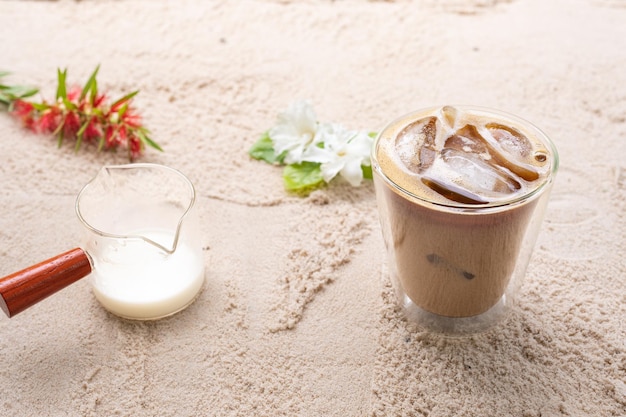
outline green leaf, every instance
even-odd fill
[[[139,90],[137,90],[126,95],[114,102],[111,106],[111,108],[115,108],[119,105],[129,100],[139,93]]]
[[[77,151],[79,150],[83,140],[83,135],[86,128],[88,124],[88,122],[81,127],[77,133],[76,141],[75,146],[75,152],[79,152]]]
[[[118,116],[118,120],[122,120],[122,119],[128,108],[128,103],[125,103],[117,112]]]
[[[69,100],[67,98],[63,98],[63,102],[65,106],[66,109],[71,111],[76,110],[77,110],[77,106]]]
[[[369,131],[368,136],[372,138],[377,138],[375,137],[379,134],[376,132],[370,132]]]
[[[159,145],[151,139],[150,138],[146,136],[145,139],[144,138],[146,144],[159,151],[164,152],[160,145]]]
[[[81,101],[86,97],[88,93],[91,93],[90,96],[92,99],[92,103],[97,91],[97,86],[96,77],[100,67],[99,64],[89,78],[81,92],[80,97]]]
[[[361,168],[363,173],[363,177],[366,179],[373,179],[372,165],[371,167],[371,165],[365,166],[366,165],[361,165]]]
[[[94,116],[102,117],[106,114],[99,108],[95,107],[91,109],[91,114]]]
[[[104,148],[106,141],[104,134],[103,136],[101,136],[98,144],[97,151],[100,152]]]
[[[61,123],[55,132],[56,133],[58,134],[58,144],[57,142],[58,148],[61,148],[64,138],[64,134],[63,123]]]
[[[14,85],[16,86],[0,85],[0,100],[6,104],[7,104],[18,99],[22,99],[30,97],[36,94],[39,90],[32,87],[26,86]]]
[[[163,152],[163,149],[147,135],[148,131],[145,129],[137,129],[136,134],[137,132],[137,135],[144,144],[153,148],[159,151]]]
[[[57,85],[56,99],[60,98],[66,100],[67,98],[66,80],[67,70],[62,71],[59,69],[57,69],[58,87]]]
[[[94,77],[94,79],[89,100],[89,102],[93,105],[97,96],[98,90],[97,80]]]
[[[323,185],[324,183],[319,163],[307,162],[306,161],[300,164],[293,164],[285,166],[283,173],[283,179],[286,190],[300,194],[306,194]]]
[[[13,93],[16,97],[21,99],[30,97],[38,93],[39,89],[27,86],[13,86],[12,90],[15,92]]]
[[[48,104],[44,102],[42,103],[31,102],[31,104],[34,108],[36,110],[39,112],[42,112],[51,108],[51,105]]]
[[[273,143],[267,132],[265,132],[258,141],[254,143],[248,152],[251,157],[258,160],[262,160],[271,164],[279,163],[273,147]]]
[[[28,98],[36,94],[39,90],[35,88],[28,86],[14,85],[0,84],[0,103],[4,104],[11,107],[13,102],[18,99]],[[0,78],[11,74],[10,72],[6,71],[0,71]]]
[[[89,126],[89,122],[92,120],[87,119],[87,120],[78,130],[78,132],[76,132],[76,136],[78,136],[78,139],[82,139],[83,135],[83,132],[84,134],[86,129],[87,131],[87,126]]]

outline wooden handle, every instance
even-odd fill
[[[92,269],[88,255],[81,248],[76,248],[0,279],[0,306],[7,316],[11,317],[80,279],[88,275]]]

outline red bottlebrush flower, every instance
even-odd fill
[[[92,102],[93,107],[100,107],[103,103],[106,98],[106,95],[104,94],[100,95],[96,95],[94,98],[93,103]]]
[[[56,131],[61,122],[61,113],[58,107],[52,107],[42,112],[37,122],[37,131],[44,133],[52,133]]]
[[[121,146],[126,146],[130,160],[138,159],[145,144],[162,152],[161,147],[148,136],[149,132],[141,123],[141,117],[131,106],[132,98],[140,91],[134,91],[109,104],[106,95],[99,93],[96,78],[98,66],[82,89],[78,87],[67,88],[66,80],[67,70],[57,70],[58,81],[56,99],[52,104],[43,101],[37,104],[24,101],[23,98],[33,96],[39,90],[18,86],[0,91],[0,103],[10,106],[13,115],[21,120],[24,125],[37,132],[57,134],[60,147],[65,137],[75,139],[76,143],[75,150],[79,149],[82,142],[97,142],[99,151],[103,149],[115,149]]]
[[[110,112],[109,114],[116,112],[118,112],[127,102],[128,104],[128,100],[120,99],[122,100],[119,100],[110,107]]]
[[[65,116],[63,124],[64,135],[68,137],[75,137],[80,129],[81,127],[81,123],[79,115],[76,112],[70,111]]]
[[[115,130],[113,126],[109,126],[106,128],[105,135],[105,140],[104,144],[106,148],[110,147],[114,140],[114,136]]]
[[[117,128],[111,125],[109,125],[106,130],[105,137],[105,146],[107,149],[110,148],[114,148],[118,146],[121,142],[119,137],[118,130]]]
[[[21,120],[26,127],[32,130],[35,130],[35,107],[30,103],[19,99],[14,102],[12,114],[21,119]]]
[[[67,99],[72,102],[77,102],[81,94],[81,88],[76,86],[73,86],[67,93]]]
[[[124,114],[121,119],[121,122],[133,128],[137,128],[141,126],[141,116],[129,108],[128,108]]]
[[[117,134],[118,138],[118,143],[121,144],[127,143],[127,130],[126,126],[122,125],[118,128]]]
[[[131,135],[128,139],[128,147],[131,161],[136,159],[140,156],[142,149],[142,145],[140,140],[137,136],[133,135]]]
[[[98,117],[92,116],[88,124],[83,133],[84,140],[88,141],[96,141],[100,139],[103,135],[102,128],[99,122]]]
[[[13,114],[15,114],[19,117],[21,118],[22,117],[29,116],[33,113],[34,108],[33,104],[19,99],[14,102],[13,110]]]

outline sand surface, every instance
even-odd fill
[[[186,173],[197,188],[206,270],[206,287],[192,307],[168,319],[148,323],[123,321],[103,310],[84,279],[13,318],[0,317],[0,415],[5,416],[499,416],[626,416],[626,3],[620,0],[266,1],[4,1],[0,2],[0,69],[14,73],[5,80],[40,86],[43,98],[54,97],[57,68],[69,68],[68,80],[81,84],[100,63],[99,86],[116,96],[139,88],[135,102],[164,153],[148,150],[140,161],[165,164]],[[290,103],[298,99],[311,99],[320,120],[340,122],[351,128],[377,131],[395,117],[419,108],[448,103],[472,104],[502,109],[532,121],[552,137],[561,154],[561,168],[522,291],[521,303],[506,323],[488,333],[462,339],[442,339],[420,331],[402,319],[391,296],[372,182],[356,189],[340,180],[306,198],[289,195],[283,189],[280,169],[249,158],[246,151]],[[125,154],[97,153],[87,146],[75,154],[70,143],[58,149],[53,138],[32,134],[7,115],[0,115],[0,276],[80,245],[80,226],[73,210],[76,194],[102,165],[126,163]]]

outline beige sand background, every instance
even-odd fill
[[[0,68],[14,72],[6,81],[41,86],[43,98],[54,97],[56,68],[69,68],[69,80],[82,84],[98,63],[100,87],[116,95],[140,88],[135,102],[165,154],[149,150],[141,161],[166,164],[187,173],[198,189],[207,270],[205,289],[194,305],[172,318],[150,323],[125,322],[105,312],[91,294],[88,281],[81,281],[13,318],[0,317],[0,416],[521,416],[626,416],[626,2],[619,0],[573,0],[259,1],[119,1],[0,1]],[[372,184],[355,189],[340,181],[304,199],[283,192],[280,169],[249,159],[247,149],[293,100],[310,98],[321,121],[336,121],[355,129],[378,130],[390,119],[417,108],[444,103],[476,104],[506,110],[531,120],[551,135],[561,152],[561,169],[523,289],[521,303],[507,323],[485,334],[459,340],[434,338],[402,320],[391,298]],[[97,154],[87,146],[75,155],[70,144],[58,150],[53,139],[28,133],[7,115],[0,115],[0,275],[4,275],[78,245],[80,229],[73,207],[76,194],[103,164],[125,163],[123,154]]]

